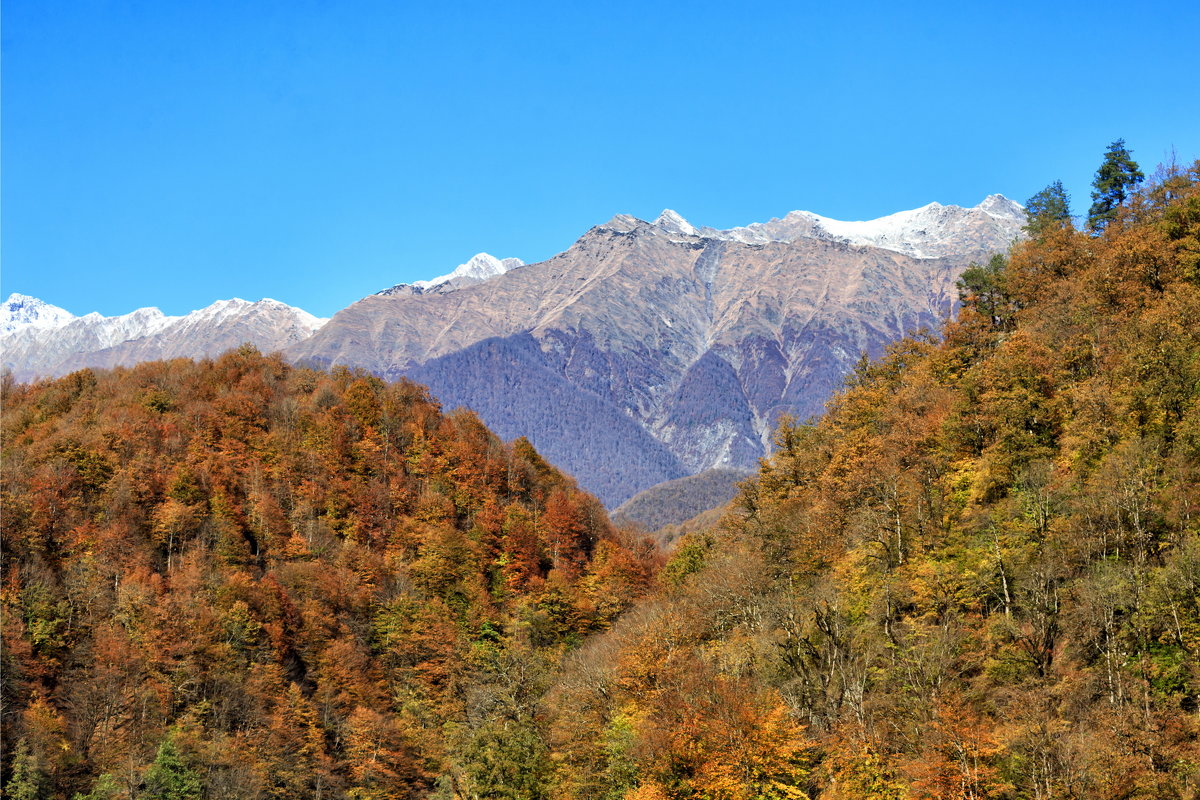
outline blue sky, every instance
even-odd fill
[[[1174,147],[1185,162],[1200,156],[1200,94],[1189,36],[1200,26],[1200,4],[1180,2],[822,3],[333,2],[5,0],[2,7],[2,291],[30,293],[75,312],[121,313],[149,304],[179,314],[221,298],[271,296],[324,316],[388,285],[442,274],[480,250],[535,262],[564,249],[588,228],[622,211],[649,219],[668,206],[698,224],[726,227],[767,219],[800,208],[843,219],[869,218],[935,201],[972,206],[994,191],[1022,201],[1054,179],[1065,181],[1077,214],[1087,210],[1089,183],[1108,142],[1123,136],[1147,173]]]

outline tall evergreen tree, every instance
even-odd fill
[[[10,797],[14,800],[41,800],[50,796],[48,781],[36,755],[32,753],[26,739],[22,738],[17,743],[11,762],[11,774],[4,793],[6,797]]]
[[[1071,226],[1071,215],[1069,203],[1069,197],[1060,180],[1057,180],[1027,200],[1026,205],[1027,222],[1025,229],[1033,238],[1040,238],[1047,230]]]
[[[146,791],[143,796],[149,800],[198,800],[202,795],[202,787],[200,776],[187,765],[179,753],[171,737],[169,735],[160,745],[155,759],[145,776]]]
[[[1124,204],[1128,197],[1129,191],[1144,179],[1144,175],[1126,147],[1124,139],[1119,139],[1108,146],[1104,160],[1097,172],[1093,184],[1094,190],[1091,194],[1093,201],[1088,218],[1088,228],[1096,235],[1100,234],[1115,217],[1117,208]]]
[[[957,283],[960,303],[964,306],[974,307],[981,315],[990,320],[993,328],[997,330],[1006,330],[1011,327],[1014,308],[1006,286],[1006,275],[1009,261],[1003,254],[995,254],[989,261],[987,265],[971,264],[962,274]]]

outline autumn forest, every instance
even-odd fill
[[[234,798],[603,800],[1200,798],[1200,164],[1160,170],[1076,227],[1054,187],[1031,201],[1028,238],[962,275],[960,312],[943,330],[919,332],[857,368],[819,420],[781,419],[773,452],[718,517],[662,549],[643,530],[613,525],[601,504],[522,440],[500,441],[468,410],[445,411],[421,386],[346,369],[306,370],[246,346],[209,361],[173,360],[3,387],[3,796],[28,800],[180,800]]]

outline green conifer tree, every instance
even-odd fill
[[[1104,160],[1097,172],[1093,184],[1094,190],[1091,194],[1093,201],[1088,218],[1088,227],[1094,235],[1099,235],[1116,216],[1116,210],[1127,201],[1129,191],[1144,179],[1144,175],[1126,147],[1124,139],[1119,139],[1108,146]]]
[[[71,800],[112,800],[120,794],[120,788],[115,778],[110,773],[103,773],[97,779],[91,791],[85,794],[77,792]]]
[[[1007,330],[1011,328],[1013,311],[1012,298],[1008,295],[1007,278],[1008,259],[1003,254],[995,254],[986,265],[970,264],[957,282],[960,304],[973,307],[982,315],[989,320],[994,330]]]
[[[1024,229],[1034,238],[1039,238],[1046,232],[1055,228],[1069,227],[1071,223],[1071,215],[1068,195],[1059,179],[1057,180],[1027,200],[1026,205],[1027,224]]]
[[[11,764],[11,772],[9,780],[5,787],[4,796],[17,800],[41,800],[50,796],[49,786],[44,772],[36,755],[31,752],[26,739],[22,738],[17,743]]]
[[[202,796],[202,786],[200,776],[184,761],[169,735],[160,745],[155,759],[145,776],[146,792],[140,796],[149,800],[199,800]]]
[[[478,731],[462,755],[466,775],[476,796],[508,800],[544,800],[547,796],[551,767],[545,747],[531,720],[491,721]]]

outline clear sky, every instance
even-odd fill
[[[1200,26],[1200,2],[837,3],[491,2],[4,0],[2,7],[2,291],[28,293],[76,312],[122,313],[149,304],[179,314],[222,298],[270,296],[324,316],[379,288],[444,273],[479,251],[537,261],[562,250],[589,228],[622,211],[648,219],[670,206],[695,223],[727,228],[803,209],[842,219],[869,218],[935,201],[972,206],[994,191],[1022,201],[1054,179],[1064,180],[1077,213],[1086,212],[1090,180],[1108,143],[1123,136],[1147,173],[1174,148],[1185,162],[1200,156],[1200,81],[1192,38]]]

